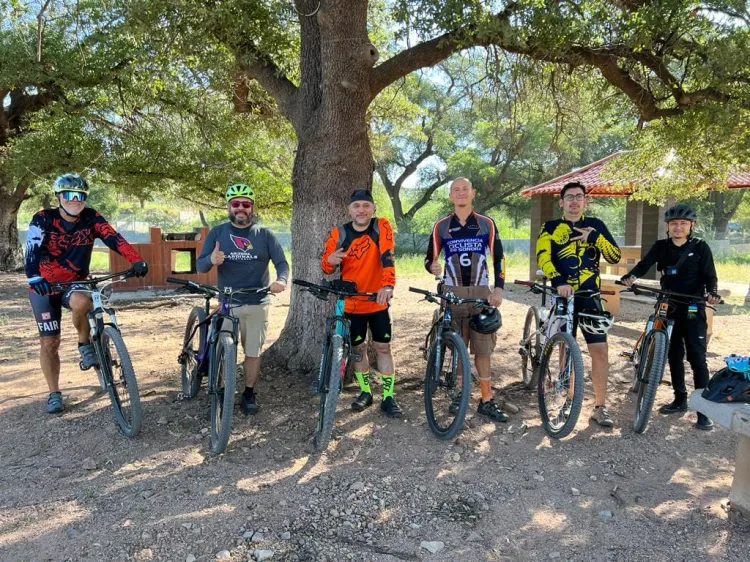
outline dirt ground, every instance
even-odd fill
[[[389,421],[374,407],[360,414],[348,410],[356,390],[350,387],[342,396],[333,440],[327,453],[314,455],[311,445],[317,399],[309,393],[309,378],[265,369],[258,392],[262,408],[256,417],[244,417],[236,410],[228,452],[216,458],[207,455],[207,399],[204,391],[194,401],[180,401],[176,358],[192,300],[175,306],[149,309],[120,308],[119,318],[140,384],[144,418],[142,434],[131,441],[117,432],[107,397],[98,393],[94,373],[79,371],[69,316],[63,317],[62,384],[67,411],[58,417],[45,414],[46,387],[38,365],[38,340],[21,275],[0,275],[0,558],[1,562],[152,560],[164,561],[257,560],[273,555],[272,560],[459,560],[466,561],[533,560],[649,561],[748,560],[750,522],[725,508],[734,467],[735,437],[721,427],[707,434],[693,429],[694,413],[670,417],[655,414],[646,435],[632,432],[632,400],[626,389],[630,374],[617,353],[631,346],[648,313],[646,304],[623,303],[623,316],[611,333],[610,406],[617,426],[609,431],[588,423],[592,403],[590,383],[577,431],[562,441],[550,441],[540,427],[535,395],[520,388],[520,360],[517,349],[526,308],[537,299],[518,286],[509,286],[502,309],[504,320],[492,366],[498,394],[521,407],[508,424],[488,424],[473,415],[478,397],[475,392],[466,429],[452,442],[437,441],[427,429],[423,412],[421,343],[433,308],[405,290],[409,284],[431,288],[428,278],[401,280],[393,308],[398,398],[406,417]],[[718,370],[726,353],[750,353],[750,315],[718,316],[709,350],[709,369]],[[272,307],[269,344],[278,335],[288,308],[288,292]],[[670,401],[670,388],[659,389],[658,404]]]

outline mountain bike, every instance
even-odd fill
[[[220,288],[168,276],[167,282],[183,286],[181,290],[203,296],[205,300],[204,307],[195,307],[191,310],[186,327],[182,348],[178,358],[181,369],[182,395],[187,399],[193,399],[199,391],[203,376],[208,378],[207,390],[210,401],[210,452],[216,456],[224,451],[228,443],[234,406],[237,369],[237,347],[239,327],[239,320],[231,314],[231,309],[236,306],[232,300],[238,294],[268,294],[270,287],[234,289],[230,287]],[[218,298],[218,306],[211,311],[210,304],[211,298]]]
[[[463,304],[473,304],[478,307],[490,305],[486,299],[468,298],[458,298],[440,279],[436,293],[409,286],[409,291],[423,295],[425,300],[440,307],[434,317],[433,323],[425,339],[423,355],[427,363],[425,377],[425,411],[428,424],[432,432],[438,439],[445,440],[453,438],[462,426],[470,401],[472,385],[471,367],[467,348],[459,330],[452,322],[452,306]]]
[[[622,291],[655,298],[654,313],[649,316],[646,326],[630,352],[622,352],[621,356],[625,357],[631,362],[633,369],[632,381],[630,391],[636,394],[635,416],[633,427],[635,432],[640,434],[646,431],[659,385],[664,384],[669,387],[669,383],[662,380],[667,359],[674,321],[667,316],[672,302],[690,305],[706,305],[706,298],[673,292],[637,284],[633,284],[631,287]],[[620,281],[615,281],[617,285],[626,286]]]
[[[541,283],[519,280],[514,280],[515,284],[529,287],[532,293],[542,295],[542,307],[531,306],[527,314],[519,352],[522,358],[522,372],[525,388],[537,387],[539,409],[544,430],[551,437],[559,439],[569,435],[575,427],[582,407],[584,392],[584,373],[581,349],[572,334],[575,299],[559,297],[555,288],[548,285],[544,276]],[[593,297],[602,294],[614,294],[614,291],[586,290],[577,290],[575,296]]]
[[[331,303],[329,314],[326,319],[325,334],[318,376],[313,386],[315,392],[320,395],[318,415],[314,439],[314,446],[319,451],[327,448],[332,434],[338,397],[348,364],[353,355],[350,335],[350,321],[344,316],[344,298],[349,297],[361,297],[374,302],[378,293],[357,292],[356,282],[342,280],[322,281],[319,285],[295,278],[294,283],[317,298]],[[330,296],[336,296],[335,300],[331,301]]]
[[[101,277],[71,282],[61,282],[52,284],[53,291],[72,287],[74,291],[89,293],[92,300],[92,309],[87,315],[90,328],[90,342],[94,348],[99,363],[95,367],[100,387],[108,393],[113,409],[114,418],[122,433],[128,437],[135,437],[140,432],[142,420],[139,391],[131,359],[121,335],[114,308],[108,306],[112,285],[132,277],[133,273],[128,270]],[[81,362],[81,369],[86,370]]]

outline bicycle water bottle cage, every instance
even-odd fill
[[[344,280],[338,279],[340,280],[331,280],[329,283],[330,288],[338,291],[356,293],[357,291],[357,284],[353,281]]]

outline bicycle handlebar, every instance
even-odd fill
[[[409,287],[409,291],[420,294],[426,297],[427,301],[436,302],[436,298],[447,301],[454,305],[471,303],[481,305],[491,306],[489,302],[485,299],[475,298],[462,298],[454,296],[450,297],[444,295],[413,287]]]
[[[51,283],[51,287],[60,287],[60,288],[73,285],[95,285],[101,282],[112,279],[116,277],[120,277],[128,278],[134,275],[131,270],[126,270],[121,272],[111,274],[103,277],[86,279],[76,281],[60,282]]]
[[[334,287],[316,284],[300,279],[293,279],[293,284],[303,287],[303,290],[307,290],[314,293],[323,293],[333,294],[340,297],[365,297],[369,300],[374,301],[377,299],[377,293],[369,292],[363,292],[349,291]]]
[[[208,296],[217,296],[225,293],[217,287],[198,283],[192,281],[171,277],[166,278],[167,282],[184,286],[188,288],[193,292],[198,293],[202,293]],[[261,294],[266,294],[270,291],[270,287],[249,287],[235,290],[230,290],[229,295],[231,296],[242,293],[246,294],[250,293]]]
[[[557,288],[547,285],[542,285],[536,282],[521,280],[514,280],[514,284],[526,286],[540,291],[545,290],[551,293],[557,293]],[[573,293],[576,295],[581,295],[588,294],[615,295],[616,291],[605,290],[579,289]]]
[[[673,297],[685,299],[689,299],[692,301],[707,301],[708,296],[699,296],[680,293],[643,285],[635,284],[629,287],[619,279],[614,284],[626,287],[625,291],[630,291],[637,295],[644,292],[652,293],[658,295],[664,295],[669,297]],[[718,304],[725,304],[722,298]],[[654,295],[645,295],[649,297]]]

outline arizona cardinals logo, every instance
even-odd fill
[[[348,255],[355,257],[356,259],[360,259],[363,257],[370,247],[370,238],[367,236],[360,237],[352,243],[349,249]]]
[[[236,247],[238,249],[243,251],[252,250],[253,248],[251,241],[245,238],[237,236],[230,234],[230,238],[233,243]]]

